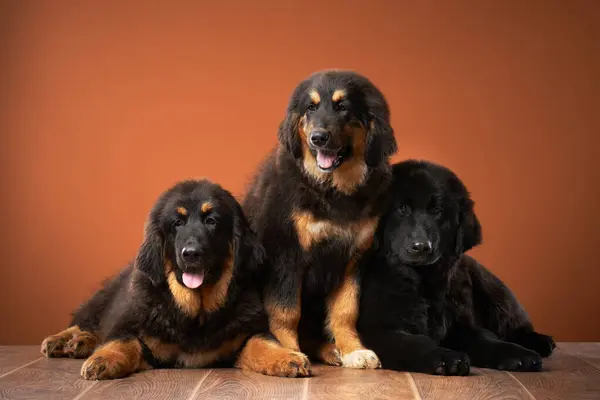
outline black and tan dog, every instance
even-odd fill
[[[541,369],[542,357],[550,355],[555,345],[551,337],[535,332],[528,316],[508,287],[486,268],[464,253],[481,242],[481,227],[473,208],[473,203],[465,186],[453,172],[439,165],[411,160],[394,165],[393,199],[389,211],[381,221],[372,255],[362,259],[365,264],[359,330],[363,341],[379,355],[384,368],[447,375],[464,375],[469,373],[470,364],[479,367],[524,371],[536,371]]]
[[[41,352],[48,357],[87,358],[80,372],[85,379],[107,379],[124,377],[137,371],[162,367],[203,367],[218,362],[230,363],[242,368],[270,375],[295,377],[308,374],[310,365],[303,354],[283,348],[268,332],[268,323],[254,275],[263,264],[264,250],[249,227],[240,205],[227,191],[209,181],[183,181],[162,194],[151,211],[145,229],[145,238],[134,262],[109,281],[75,312],[69,329],[44,339]]]
[[[279,144],[262,166],[248,192],[244,206],[250,222],[266,249],[271,263],[265,298],[271,331],[285,347],[297,351],[301,349],[329,364],[358,368],[377,368],[380,362],[375,354],[363,346],[356,332],[360,284],[356,274],[356,263],[363,252],[370,247],[391,177],[389,158],[396,150],[396,143],[390,123],[389,108],[383,95],[369,80],[353,72],[328,70],[313,74],[297,86],[290,99],[285,120],[281,123],[278,134]]]

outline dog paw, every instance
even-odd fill
[[[434,350],[432,357],[434,374],[448,376],[465,376],[470,374],[470,362],[467,354],[446,349],[440,348]]]
[[[322,346],[319,351],[319,359],[325,364],[335,366],[342,366],[342,359],[341,354],[337,348],[334,343],[327,343]]]
[[[94,354],[85,361],[81,369],[81,376],[88,380],[96,380],[115,379],[125,377],[131,373],[127,370],[125,361],[120,357],[105,355]]]
[[[274,362],[271,367],[264,372],[268,375],[283,377],[306,377],[311,375],[311,365],[307,356],[301,352],[291,351],[289,353]]]
[[[381,363],[377,355],[373,351],[365,349],[356,350],[347,354],[342,356],[341,360],[342,362],[342,366],[346,368],[369,369],[375,369],[381,367]]]
[[[534,372],[542,370],[542,359],[539,354],[522,346],[510,343],[504,343],[506,344],[496,350],[490,355],[487,367],[502,370],[511,371]]]
[[[63,350],[64,355],[73,358],[86,358],[90,356],[93,352],[97,344],[97,339],[94,335],[87,333],[81,333],[83,334],[76,335],[71,339],[64,345]]]
[[[546,335],[535,332],[531,332],[525,340],[523,344],[526,348],[530,349],[536,352],[543,357],[548,357],[553,351],[556,347],[556,344],[551,336]]]
[[[65,355],[63,350],[65,345],[67,341],[64,337],[57,335],[53,335],[48,337],[42,342],[41,347],[41,352],[46,358],[64,357]]]

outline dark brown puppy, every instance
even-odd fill
[[[308,352],[329,364],[358,368],[375,368],[379,366],[378,357],[361,343],[355,328],[358,313],[359,282],[356,273],[356,263],[363,252],[370,247],[391,178],[389,158],[396,150],[396,143],[390,123],[389,109],[384,96],[369,80],[355,73],[344,71],[321,71],[309,77],[297,86],[290,99],[285,120],[281,123],[278,134],[279,145],[269,156],[259,171],[245,199],[244,207],[253,228],[266,248],[271,263],[265,298],[271,331],[286,348]],[[299,329],[308,333],[299,338]],[[330,337],[334,343],[326,342]]]
[[[309,362],[303,354],[285,349],[268,333],[268,324],[254,275],[263,262],[264,250],[249,227],[240,205],[225,189],[207,181],[183,181],[161,195],[150,213],[145,229],[145,237],[134,263],[121,271],[119,275],[107,281],[104,286],[76,311],[69,328],[44,340],[41,350],[48,357],[90,358],[83,364],[81,375],[87,379],[107,379],[124,377],[137,371],[162,367],[202,367],[218,362],[234,364],[239,367],[270,375],[295,377],[309,374]]]

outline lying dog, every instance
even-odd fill
[[[150,213],[145,229],[145,238],[134,262],[109,281],[75,312],[69,329],[44,339],[41,352],[48,357],[87,358],[80,372],[85,379],[108,379],[124,377],[138,371],[162,367],[203,367],[218,362],[230,363],[245,369],[276,376],[296,376],[308,369],[303,355],[283,348],[268,334],[268,323],[253,275],[263,263],[264,250],[249,227],[240,205],[227,191],[209,181],[183,181],[161,195]]]
[[[515,371],[539,371],[542,366],[541,358],[550,355],[555,346],[551,337],[535,332],[527,315],[510,290],[495,276],[475,260],[464,253],[481,242],[481,227],[473,209],[473,203],[466,188],[456,175],[446,168],[431,163],[412,160],[393,165],[392,203],[386,216],[381,220],[377,235],[377,248],[365,262],[359,329],[363,342],[378,354],[384,368],[447,375],[465,375],[469,373],[470,363],[474,366]]]

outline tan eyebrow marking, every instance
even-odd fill
[[[177,213],[183,216],[186,216],[188,213],[186,208],[182,207],[178,207],[176,210]]]
[[[201,206],[201,211],[204,213],[206,213],[212,210],[213,206],[211,202],[204,202]]]
[[[332,96],[332,100],[333,102],[337,102],[343,99],[346,95],[346,91],[341,89],[336,89],[338,90],[335,90]]]
[[[314,104],[319,104],[321,99],[319,94],[315,89],[311,89],[311,90],[309,93],[311,100]]]

